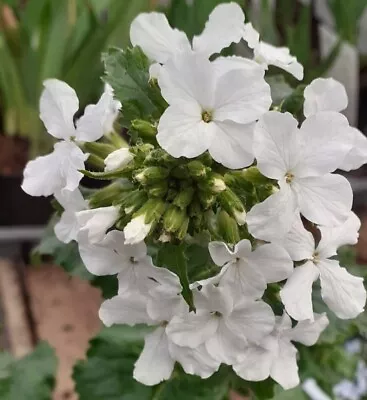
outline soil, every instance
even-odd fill
[[[0,175],[5,176],[21,176],[24,168],[28,160],[28,148],[29,148],[27,140],[19,137],[9,137],[4,135],[0,135]]]

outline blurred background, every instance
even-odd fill
[[[38,115],[38,104],[43,81],[48,78],[57,78],[65,81],[76,90],[82,107],[97,100],[103,90],[101,54],[110,46],[126,47],[129,43],[129,25],[138,13],[156,9],[165,13],[171,25],[186,32],[190,38],[201,32],[210,13],[220,0],[0,0],[0,323],[0,399],[14,400],[78,399],[71,377],[74,365],[85,356],[89,339],[100,331],[98,309],[103,295],[108,297],[109,283],[88,274],[81,262],[75,244],[63,245],[52,235],[52,206],[49,199],[29,197],[21,191],[22,172],[28,160],[49,152],[53,144],[51,136],[46,134]],[[236,0],[244,9],[247,21],[251,21],[264,40],[274,45],[288,47],[304,66],[306,84],[320,76],[336,78],[346,86],[350,104],[345,112],[351,124],[367,134],[367,0]],[[320,369],[320,359],[309,360],[311,371],[307,377],[314,376],[322,386],[334,385],[344,379],[352,379],[358,360],[365,359],[363,344],[352,361],[341,355],[344,344],[357,336],[362,339],[367,337],[367,318],[365,314],[357,321],[358,331],[352,325],[335,327],[328,360],[323,360],[330,369]],[[354,209],[363,221],[360,240],[356,247],[343,250],[343,263],[367,276],[367,193],[367,167],[347,175],[355,192]],[[283,75],[278,71],[269,71],[273,96],[289,96],[296,84],[291,76]],[[245,56],[249,50],[241,43],[227,51]],[[366,373],[366,393],[352,399],[367,399],[367,377]],[[288,397],[296,400],[310,398],[306,397]]]

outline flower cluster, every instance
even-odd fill
[[[101,305],[100,317],[105,324],[145,324],[155,327],[146,337],[144,349],[135,365],[134,378],[148,386],[170,378],[177,361],[187,374],[208,378],[223,364],[231,365],[238,376],[248,381],[261,381],[271,377],[286,389],[299,385],[296,342],[312,347],[328,324],[327,315],[314,313],[312,289],[319,277],[322,297],[329,309],[342,319],[354,318],[365,309],[366,294],[362,279],[352,275],[335,260],[339,246],[356,243],[361,222],[352,211],[352,191],[348,180],[334,171],[355,169],[367,162],[367,140],[340,112],[347,107],[347,96],[342,85],[332,79],[317,79],[302,90],[303,114],[294,116],[286,110],[292,99],[274,105],[265,74],[270,66],[282,69],[298,80],[303,79],[303,68],[286,48],[276,48],[262,41],[237,4],[227,3],[215,7],[203,31],[190,42],[184,33],[171,27],[163,14],[153,12],[139,15],[131,25],[131,42],[150,65],[137,63],[134,80],[143,79],[153,97],[138,93],[134,108],[141,100],[145,109],[157,98],[163,109],[158,117],[154,114],[129,121],[129,145],[112,130],[121,108],[125,120],[131,106],[123,101],[131,90],[132,79],[124,85],[117,84],[124,76],[114,76],[98,103],[87,107],[83,116],[74,123],[78,102],[75,92],[65,83],[55,80],[46,81],[40,104],[42,120],[49,133],[59,140],[53,153],[30,162],[24,172],[23,190],[34,196],[54,195],[63,210],[54,231],[62,242],[78,241],[81,257],[87,269],[95,275],[117,275],[119,286],[118,294]],[[253,51],[253,59],[217,55],[225,48],[243,39]],[[83,195],[78,187],[83,176],[111,181],[110,185]],[[210,259],[190,275],[187,269],[197,261],[186,254],[185,249],[194,243]],[[100,171],[88,171],[83,163],[87,160]]]

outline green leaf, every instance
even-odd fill
[[[293,389],[288,390],[284,390],[279,386],[277,386],[275,390],[275,397],[271,400],[308,400],[309,398],[305,393],[300,386],[297,387]]]
[[[0,398],[3,400],[50,400],[54,389],[57,360],[53,349],[46,343],[40,343],[32,353],[19,360],[15,360],[6,353],[0,354]]]
[[[187,375],[180,368],[176,368],[170,380],[154,387],[144,386],[133,379],[133,372],[134,364],[142,349],[144,336],[152,329],[140,326],[133,327],[121,326],[116,326],[103,329],[99,335],[91,341],[86,360],[80,362],[75,366],[73,376],[76,383],[76,388],[80,400],[189,400],[226,400],[229,390],[229,368],[223,368],[209,379],[204,380],[198,377]]]
[[[185,250],[186,248],[184,244],[179,245],[175,245],[168,243],[160,247],[156,261],[158,266],[166,268],[176,273],[178,276],[183,289],[181,293],[187,304],[189,305],[190,311],[194,311],[195,309],[192,292],[190,288],[190,283],[188,278],[188,274],[187,257],[185,254]]]
[[[115,92],[116,97],[123,105],[123,109],[125,125],[129,126],[131,120],[136,119],[150,120],[151,119],[158,119],[161,115],[166,107],[166,103],[163,99],[157,86],[149,84],[149,61],[139,47],[135,47],[125,51],[115,48],[111,48],[108,52],[103,55],[103,59],[105,67],[105,75],[104,80],[112,86]],[[128,110],[128,115],[125,114]]]

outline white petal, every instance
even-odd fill
[[[300,382],[298,373],[297,358],[297,349],[289,342],[284,341],[280,340],[279,347],[278,356],[274,358],[274,361],[271,368],[271,372],[270,376],[286,390],[297,386]]]
[[[281,238],[291,229],[294,219],[296,215],[297,207],[296,197],[289,185],[283,185],[279,191],[269,197],[261,203],[255,205],[247,214],[247,221],[249,232],[256,238],[270,241]]]
[[[198,312],[197,310],[196,314],[192,313],[185,316],[176,316],[171,320],[166,329],[169,339],[179,346],[186,346],[192,348],[194,348],[202,344],[215,334],[218,327],[218,319],[207,312]]]
[[[91,243],[97,243],[103,240],[108,229],[113,226],[116,221],[118,217],[119,211],[119,207],[113,206],[108,207],[104,207],[88,210],[81,211],[77,213],[77,219],[80,226],[80,232],[88,232],[88,238]]]
[[[256,249],[249,257],[248,262],[254,269],[261,273],[267,283],[279,282],[289,277],[293,271],[293,263],[289,255],[285,249],[276,244],[265,244],[256,248]]]
[[[297,80],[302,80],[304,75],[303,66],[298,62],[296,57],[291,56],[288,48],[284,47],[276,47],[269,44],[265,42],[261,41],[258,46],[255,47],[254,52],[256,61],[264,65],[272,65],[282,69],[293,75]]]
[[[290,113],[280,113],[275,111],[271,111],[264,115],[259,121],[255,128],[254,147],[254,152],[257,162],[257,166],[262,173],[269,178],[280,180],[285,176],[287,172],[291,172],[300,159],[302,153],[302,149],[298,129],[297,130],[298,122]]]
[[[99,311],[99,317],[104,324],[109,327],[115,324],[127,324],[131,326],[142,323],[149,324],[153,322],[148,315],[146,311],[146,297],[136,292],[130,292],[123,296],[119,295],[103,302]]]
[[[305,319],[313,320],[312,291],[312,286],[314,282],[319,276],[319,272],[318,270],[311,261],[309,261],[303,265],[295,268],[293,273],[280,292],[280,296],[287,312],[291,317],[297,320],[307,320]]]
[[[241,70],[252,75],[257,72],[259,75],[259,77],[264,77],[264,70],[259,64],[252,60],[244,57],[236,56],[228,56],[226,57],[220,56],[213,61],[212,60],[212,65],[214,68],[216,76],[219,77],[232,70]]]
[[[162,65],[158,63],[153,63],[149,68],[149,78],[150,80],[154,80],[154,79],[158,80],[162,66]]]
[[[350,151],[353,145],[349,124],[347,119],[342,114],[334,112],[322,112],[311,116],[305,120],[300,129],[300,133],[305,143],[302,159],[297,167],[297,176],[319,176],[336,170],[340,164],[340,160],[343,160]]]
[[[24,179],[22,185],[22,189],[31,196],[48,196],[65,189],[73,192],[78,187],[83,175],[79,170],[85,169],[84,162],[88,156],[83,153],[74,143],[64,142],[60,142],[55,144],[53,152],[46,156],[38,157],[34,160],[28,163],[24,171]]]
[[[247,23],[246,22],[245,27],[243,38],[251,49],[255,49],[258,46],[259,42],[260,36],[259,32],[255,30],[252,24],[253,23]]]
[[[209,58],[212,54],[221,52],[221,50],[229,46],[233,43],[238,43],[243,36],[245,16],[241,8],[238,4],[232,2],[227,4],[220,4],[212,11],[201,35],[194,36],[193,41],[193,50]]]
[[[80,227],[77,220],[75,211],[64,211],[61,216],[59,221],[55,224],[54,229],[55,234],[58,240],[64,243],[69,243],[74,240],[77,240],[78,235]]]
[[[236,256],[235,258],[241,257],[239,258],[245,258],[245,259],[249,257],[252,251],[252,246],[250,241],[246,239],[242,239],[244,240],[239,241],[235,246],[233,254]]]
[[[224,242],[213,241],[215,242],[210,242],[208,246],[211,257],[215,264],[219,266],[223,266],[226,263],[230,261],[234,258],[234,254],[228,247]]]
[[[264,337],[272,332],[275,324],[275,319],[273,311],[269,305],[261,301],[254,302],[245,300],[235,306],[235,309],[229,317],[225,318],[225,322],[227,326],[233,333],[239,337],[245,338],[256,344],[260,342]]]
[[[235,362],[239,355],[244,349],[246,345],[246,341],[242,338],[240,338],[231,332],[223,321],[221,321],[215,334],[211,337],[205,342],[205,346],[209,354],[215,359],[220,362],[231,366],[233,362]]]
[[[197,106],[183,109],[175,106],[169,106],[163,114],[159,122],[158,127],[157,140],[161,147],[167,151],[172,156],[177,158],[182,156],[190,158],[194,158],[203,153],[208,149],[217,126],[212,122],[206,123],[202,120],[201,113],[201,109]]]
[[[125,167],[128,164],[133,160],[134,156],[130,151],[129,148],[123,148],[116,150],[109,154],[104,161],[105,165],[105,171],[112,171],[121,168]]]
[[[44,88],[40,100],[40,117],[49,133],[53,136],[59,139],[67,139],[75,135],[75,129],[73,120],[74,114],[78,111],[79,105],[79,101],[74,89],[64,82],[56,79],[49,79],[44,82]]]
[[[161,69],[158,80],[162,95],[170,105],[191,106],[196,106],[200,108],[199,114],[201,115],[202,111],[208,111],[212,110],[213,106],[215,83],[215,67],[205,58],[199,55],[192,53],[184,53],[168,61]]]
[[[230,120],[237,123],[246,124],[254,122],[260,117],[268,111],[272,102],[270,92],[270,87],[263,78],[263,71],[254,69],[246,71],[239,69],[235,69],[229,71],[218,78],[215,94],[215,98],[213,120],[220,121]]]
[[[324,301],[337,316],[342,319],[350,319],[354,318],[364,311],[364,307],[366,302],[366,291],[363,282],[363,278],[351,275],[345,268],[341,268],[336,260],[324,260],[319,263],[321,286],[321,294]]]
[[[284,335],[291,340],[301,343],[307,346],[313,346],[318,340],[320,335],[325,329],[328,325],[329,321],[325,313],[323,314],[315,314],[314,321],[307,320],[298,322],[296,326],[283,334]]]
[[[352,208],[353,194],[350,184],[346,178],[340,175],[332,174],[328,174],[320,177],[301,178],[297,180],[297,190],[299,194],[299,203],[301,214],[310,221],[320,225],[333,226],[338,225],[346,221]]]
[[[77,189],[73,191],[68,191],[66,190],[58,192],[57,191],[54,195],[56,199],[66,211],[79,211],[83,210],[87,208],[87,202],[83,197],[81,191]]]
[[[261,298],[267,286],[266,281],[262,273],[253,264],[243,260],[231,262],[224,266],[220,275],[220,280],[219,285],[222,287],[230,288],[233,294],[234,298],[241,299],[245,297],[253,300]]]
[[[320,226],[319,229],[321,233],[321,239],[318,246],[316,250],[320,257],[325,259],[333,256],[337,254],[338,248],[344,245],[353,245],[357,243],[359,236],[359,230],[361,226],[361,221],[354,212],[350,212],[350,215],[346,221],[342,224],[337,226],[331,227],[324,227]]]
[[[197,375],[204,379],[209,377],[219,369],[220,363],[211,356],[206,349],[205,345],[201,345],[197,347],[192,349],[187,347],[182,347],[178,346],[171,342],[170,341],[169,346],[171,355],[180,363],[186,373],[192,375]]]
[[[262,381],[269,377],[271,368],[273,361],[274,357],[272,352],[268,350],[258,346],[251,346],[246,350],[244,354],[238,362],[233,365],[233,368],[237,375],[244,379],[248,381]]]
[[[140,46],[145,54],[152,60],[160,63],[164,63],[170,58],[180,51],[189,51],[191,47],[185,33],[173,28],[170,26],[166,17],[163,13],[151,12],[149,13],[142,13],[137,16],[132,23],[130,29],[130,39],[133,46]]]
[[[201,312],[215,313],[219,313],[225,316],[229,315],[233,309],[233,305],[234,298],[233,294],[229,288],[225,287],[217,287],[213,285],[206,285],[199,291],[194,291],[194,301],[197,308]]]
[[[147,224],[145,222],[145,215],[141,215],[134,218],[126,225],[124,229],[125,239],[125,244],[131,244],[131,245],[140,243],[140,242],[144,241],[145,237],[149,234],[152,224],[151,223]]]
[[[85,110],[84,115],[76,122],[77,129],[76,136],[78,140],[88,142],[93,142],[99,139],[104,135],[112,132],[114,122],[116,119],[121,108],[121,103],[113,99],[113,92],[106,90],[102,95],[100,99],[96,105],[88,105]]]
[[[171,357],[168,345],[168,341],[164,327],[160,327],[145,337],[145,344],[142,352],[139,358],[135,364],[133,375],[135,380],[148,386],[156,385],[165,380],[169,379],[173,371],[175,362],[173,358]]]
[[[345,110],[348,105],[348,97],[344,85],[332,78],[317,78],[307,86],[304,91],[304,115],[307,117],[321,111],[334,111],[339,112]]]
[[[301,219],[299,215],[297,215],[292,226],[292,228],[282,241],[281,239],[279,242],[287,251],[291,257],[295,261],[301,261],[307,259],[311,259],[315,251],[315,241],[311,233],[305,229]]]
[[[353,144],[352,148],[345,158],[342,163],[338,168],[347,171],[358,169],[363,165],[367,163],[367,138],[362,132],[355,128],[350,127],[350,133],[352,136],[352,140]]]
[[[215,161],[222,164],[228,168],[237,169],[246,167],[252,164],[254,160],[252,149],[254,130],[254,124],[239,124],[229,121],[225,121],[223,122],[216,122],[213,124],[215,128],[212,135],[213,135],[211,142],[208,149],[210,154]]]

